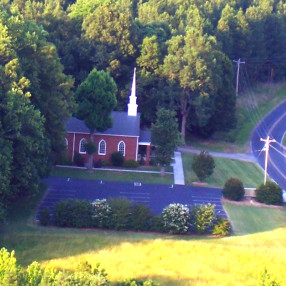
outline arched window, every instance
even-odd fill
[[[106,153],[106,144],[105,140],[101,140],[99,143],[98,150],[98,154],[101,155],[105,155]]]
[[[125,155],[125,145],[124,141],[120,141],[118,145],[118,151],[121,152],[124,157]]]
[[[82,154],[86,154],[86,150],[85,150],[84,146],[87,142],[85,138],[83,138],[80,140],[79,147],[79,153]]]

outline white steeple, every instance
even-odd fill
[[[137,111],[138,105],[136,103],[137,98],[136,95],[136,68],[134,68],[134,72],[132,85],[131,92],[129,99],[128,110],[128,116],[137,116]]]

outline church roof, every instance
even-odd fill
[[[113,111],[111,114],[113,124],[112,127],[103,132],[95,131],[95,134],[118,135],[127,136],[133,136],[140,137],[140,114],[137,114],[137,116],[128,116],[127,112]],[[83,120],[80,120],[72,116],[68,122],[67,122],[65,127],[67,132],[76,133],[89,133],[89,129],[85,125]]]

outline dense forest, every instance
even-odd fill
[[[164,107],[175,111],[179,120],[183,141],[187,132],[208,136],[216,131],[225,131],[235,126],[235,74],[237,66],[234,60],[243,59],[251,82],[283,80],[286,74],[286,35],[285,31],[286,19],[286,4],[281,0],[135,0],[80,0],[76,1],[62,0],[13,0],[0,0],[0,194],[0,201],[4,202],[8,199],[37,189],[41,178],[47,175],[51,166],[65,151],[64,137],[65,139],[64,121],[76,112],[77,106],[74,95],[78,87],[87,77],[93,68],[109,72],[117,86],[117,110],[125,110],[133,69],[137,67],[137,90],[138,102],[143,122],[148,127],[155,119],[157,107]]]

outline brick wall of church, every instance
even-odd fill
[[[94,134],[94,141],[97,146],[97,150],[94,154],[94,162],[96,162],[100,159],[107,160],[105,161],[110,161],[110,157],[113,152],[118,151],[118,145],[122,140],[125,144],[125,154],[124,159],[127,160],[131,159],[136,160],[137,144],[138,137],[113,136],[107,135],[102,135]],[[74,154],[79,153],[79,148],[80,142],[83,138],[89,141],[89,134],[80,134],[76,133],[74,137],[74,133],[67,133],[68,149],[68,157],[72,160],[73,148],[73,141],[74,143]],[[99,155],[99,142],[103,139],[106,143],[106,155]],[[87,161],[88,154],[81,154]]]

